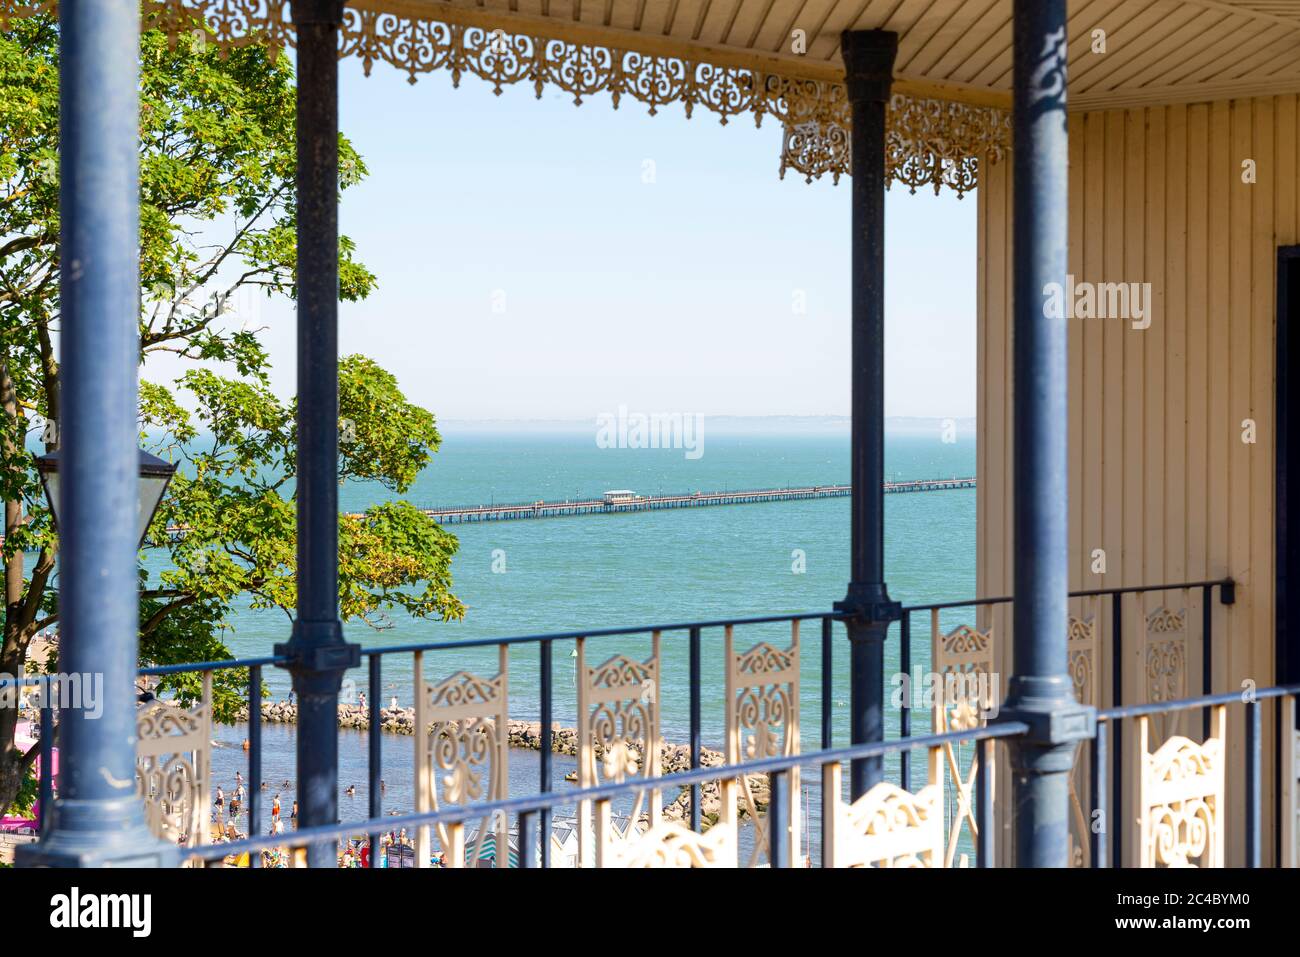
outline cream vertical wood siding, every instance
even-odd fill
[[[1079,282],[1151,282],[1152,321],[1143,331],[1120,319],[1072,319],[1069,328],[1070,587],[1083,589],[1233,576],[1238,582],[1236,606],[1212,608],[1214,692],[1273,683],[1273,481],[1276,248],[1297,243],[1297,95],[1234,101],[1078,114],[1070,116],[1070,270]],[[981,595],[1011,594],[1012,580],[1011,207],[1010,160],[983,170],[979,192],[979,268],[978,582]],[[1187,694],[1201,690],[1201,594],[1171,593],[1124,599],[1125,704],[1147,700],[1142,653],[1144,616],[1162,604],[1188,614]],[[1242,862],[1243,708],[1229,713],[1229,864]],[[1104,647],[1097,677],[1101,706],[1112,705],[1109,601],[1074,602],[1072,614],[1097,616]],[[1272,706],[1266,708],[1264,854],[1272,859]],[[1001,671],[1011,673],[1009,612],[1000,609],[989,617],[1000,635]],[[1126,821],[1125,861],[1132,861],[1135,823]],[[1242,421],[1256,422],[1257,443],[1242,442]],[[1242,183],[1242,163],[1255,160],[1257,183]],[[1106,574],[1092,573],[1094,549],[1105,550]],[[1200,740],[1198,715],[1177,729]]]

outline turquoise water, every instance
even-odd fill
[[[848,571],[850,499],[843,498],[451,526],[461,545],[453,565],[454,591],[469,607],[463,622],[418,621],[396,615],[384,631],[354,622],[345,626],[348,638],[369,647],[825,610],[844,595]],[[609,488],[631,488],[642,494],[848,482],[848,433],[805,435],[708,434],[702,458],[688,459],[681,449],[598,449],[590,432],[529,434],[445,429],[443,448],[406,497],[417,504],[462,504],[594,496]],[[886,556],[890,593],[906,604],[975,596],[975,491],[886,495]],[[891,480],[974,475],[976,446],[970,438],[946,445],[935,435],[890,435],[885,464]],[[659,697],[663,737],[683,743],[688,735],[688,664],[685,632],[664,633]],[[720,747],[724,735],[722,629],[703,632],[703,739],[708,746]],[[805,751],[817,748],[820,737],[820,624],[812,621],[802,628],[801,732]],[[240,657],[265,655],[289,634],[283,613],[242,609],[233,616],[229,646]],[[535,644],[510,651],[510,714],[535,721],[538,713],[538,656]],[[341,787],[356,784],[356,795],[340,797],[343,819],[361,819],[366,813],[364,735],[343,734]],[[408,809],[412,739],[385,736],[385,809]],[[462,669],[495,674],[498,651],[493,647],[425,653],[426,678],[434,681]],[[554,720],[577,724],[571,641],[554,646]],[[842,626],[835,626],[834,643],[834,742],[847,744],[848,650]],[[293,732],[267,729],[265,778],[274,784],[293,777]],[[384,699],[412,704],[411,655],[384,657]],[[648,637],[589,638],[586,651],[591,664],[617,653],[648,655]],[[761,640],[789,643],[789,624],[738,627],[737,649]],[[512,791],[535,790],[536,757],[512,754]],[[353,484],[342,489],[342,507],[358,511],[387,491]],[[234,746],[219,749],[214,764],[218,782],[231,777],[244,756]],[[914,619],[914,666],[928,663],[928,621]],[[284,671],[268,669],[264,678],[273,698],[285,697],[290,683]],[[897,628],[887,647],[887,675],[898,670]],[[244,729],[231,727],[218,733],[223,743],[237,745]],[[365,669],[350,674],[358,691],[368,688]],[[970,619],[956,611],[944,619],[945,628]],[[805,571],[795,574],[795,550],[803,550]],[[896,734],[897,717],[890,712],[889,731]]]
[[[842,498],[450,526],[461,545],[453,564],[454,591],[469,608],[463,622],[420,621],[395,613],[383,630],[352,621],[344,627],[349,639],[371,647],[826,610],[844,595],[848,569],[850,499]],[[848,482],[848,435],[793,436],[709,435],[702,458],[687,460],[681,450],[596,448],[590,433],[532,436],[504,433],[449,432],[441,451],[405,497],[419,504],[519,501],[595,495],[614,487],[650,493]],[[975,492],[971,490],[886,495],[888,582],[892,596],[906,604],[975,596]],[[973,442],[945,444],[936,436],[892,436],[887,444],[887,472],[898,479],[972,475],[975,470]],[[683,741],[687,732],[687,663],[684,631],[663,638],[662,721],[666,737]],[[263,655],[289,634],[283,613],[240,609],[231,617],[230,647],[239,657]],[[812,621],[803,626],[803,731],[810,744],[819,738],[820,624]],[[535,718],[538,705],[537,646],[516,646],[510,653],[511,716]],[[464,668],[489,674],[496,670],[496,648],[427,653],[426,674],[432,681]],[[574,724],[572,641],[554,645],[556,720]],[[384,695],[411,705],[411,657],[387,656],[384,661]],[[613,637],[589,639],[586,654],[591,665],[617,652],[646,655],[649,639]],[[722,631],[711,628],[703,636],[705,688],[721,689]],[[758,640],[789,641],[788,624],[738,627],[737,648]],[[389,492],[357,483],[342,489],[342,508],[356,511]],[[717,744],[723,735],[721,701],[712,693],[704,699],[705,740]],[[835,642],[836,705],[847,703],[845,640]],[[272,668],[265,679],[273,697],[288,693],[288,675]],[[351,675],[360,691],[366,689],[366,673],[362,669]],[[924,662],[924,641],[917,639],[915,660]]]

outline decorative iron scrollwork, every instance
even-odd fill
[[[850,805],[842,797],[842,767],[837,763],[827,764],[823,770],[823,817],[826,833],[827,867],[936,868],[951,866],[944,848],[944,781],[939,747],[928,749],[928,783],[915,795],[888,782],[880,782]]]
[[[1222,867],[1224,863],[1224,829],[1226,708],[1217,705],[1211,712],[1211,735],[1201,744],[1180,736],[1173,736],[1152,753],[1149,715],[1138,718],[1141,771],[1139,798],[1140,862],[1141,867]]]
[[[1186,609],[1176,612],[1161,605],[1145,617],[1143,655],[1145,700],[1154,703],[1177,700],[1186,697],[1188,684],[1188,657],[1189,647]],[[1161,741],[1182,732],[1183,712],[1175,712],[1170,714],[1152,716],[1152,732],[1156,740]]]
[[[508,657],[505,645],[498,648],[499,674],[488,679],[462,670],[435,684],[425,682],[421,653],[415,659],[416,726],[415,731],[416,769],[415,796],[417,812],[503,799],[508,791]],[[464,867],[467,856],[476,863],[483,859],[486,837],[493,834],[498,854],[505,854],[507,835],[504,819],[497,815],[494,821],[481,817],[474,847],[467,849],[463,824],[437,824],[436,831],[446,867]],[[426,867],[430,856],[429,828],[416,829],[417,867]]]
[[[1097,629],[1094,617],[1080,618],[1070,614],[1067,626],[1067,647],[1069,670],[1076,699],[1082,704],[1096,706]],[[1086,810],[1092,797],[1087,776],[1087,762],[1083,759],[1089,743],[1081,742],[1075,747],[1075,764],[1069,779],[1070,812],[1070,866],[1083,868],[1089,866],[1090,842],[1090,817]]]
[[[564,40],[349,6],[339,33],[339,56],[360,58],[366,74],[380,61],[406,73],[411,84],[421,75],[447,70],[455,87],[468,74],[491,83],[496,94],[515,84],[530,83],[539,99],[548,85],[572,94],[575,105],[599,93],[609,93],[615,109],[625,97],[644,103],[652,116],[668,104],[681,103],[689,118],[697,105],[717,115],[722,123],[752,112],[758,125],[767,114],[783,123],[780,176],[793,169],[809,182],[829,174],[834,182],[850,170],[850,116],[844,84],[689,59]],[[894,94],[887,112],[886,176],[915,190],[923,186],[952,188],[959,196],[976,186],[979,162],[1000,162],[1010,145],[1009,114],[998,109]],[[273,56],[296,41],[288,0],[144,0],[144,24],[175,37],[202,31],[205,43],[214,43],[223,51],[263,43]],[[0,0],[0,30],[11,20],[56,11],[56,0]]]
[[[194,708],[184,709],[170,701],[156,700],[139,708],[136,715],[136,783],[138,795],[143,799],[146,824],[155,837],[186,848],[208,843],[210,836],[207,830],[208,792],[210,774],[212,686],[211,673],[204,673],[200,702]]]
[[[734,627],[729,625],[725,628],[727,761],[732,764],[772,757],[788,757],[799,753],[799,624],[798,620],[791,622],[791,641],[789,647],[781,648],[762,641],[745,651],[737,652],[734,646]],[[772,856],[768,838],[770,826],[766,816],[766,783],[759,777],[741,775],[738,781],[743,808],[753,825],[754,843],[746,867],[757,867],[763,854]],[[802,859],[799,845],[798,804],[795,800],[786,811],[790,816],[789,831],[792,836],[790,865]],[[799,794],[799,768],[790,771],[790,793]]]
[[[650,658],[640,661],[618,653],[593,668],[586,665],[586,640],[577,640],[578,710],[578,783],[580,788],[639,779],[649,782],[661,775],[661,747],[658,720],[661,634],[652,632]],[[609,801],[579,803],[579,863],[585,867],[611,853],[610,842],[620,840],[611,827]],[[631,836],[645,811],[651,830],[659,824],[661,809],[658,788],[640,792],[629,816]]]
[[[602,833],[598,865],[603,868],[736,868],[738,853],[734,811],[731,819],[722,821],[703,835],[679,824],[663,821],[652,827],[644,834],[611,839]],[[600,819],[607,820],[607,813]]]
[[[938,610],[931,615],[933,669],[943,682],[937,690],[932,715],[934,732],[972,731],[986,725],[986,716],[996,703],[994,692],[994,635],[992,629],[982,632],[967,625],[961,625],[945,635],[941,630]],[[979,826],[975,813],[975,785],[981,759],[978,748],[973,750],[964,769],[962,748],[946,743],[942,747],[956,805],[952,814],[944,863],[944,867],[964,866],[965,855],[957,854],[962,829],[967,830],[973,844],[978,837]],[[987,768],[991,777],[995,768]]]

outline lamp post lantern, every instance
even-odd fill
[[[72,774],[52,807],[48,800],[43,803],[42,841],[19,849],[18,862],[25,866],[76,866],[165,865],[175,863],[175,850],[155,840],[145,826],[139,810],[131,806],[135,796],[110,798],[95,791],[95,785],[88,785],[82,764],[104,744],[79,725],[83,716],[76,701],[58,706],[71,708],[60,722],[67,721],[68,729],[63,750],[64,774]],[[177,466],[138,448],[134,541],[141,546]],[[69,513],[63,512],[61,456],[57,450],[36,457],[35,463],[56,530]],[[86,647],[75,628],[62,657],[61,667],[79,675],[80,663],[96,655],[101,649]],[[116,663],[121,674],[133,676],[134,660],[123,658]],[[81,479],[94,481],[93,473]]]
[[[141,449],[137,451],[138,461],[138,490],[136,528],[138,542],[142,547],[147,532],[176,469],[175,465]],[[60,499],[60,453],[56,450],[37,457],[35,464],[57,529],[59,523]]]

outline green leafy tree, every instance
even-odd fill
[[[295,604],[295,403],[279,400],[269,388],[269,360],[258,329],[230,314],[231,301],[296,292],[294,173],[295,93],[290,65],[254,45],[220,57],[215,45],[146,31],[141,48],[141,362],[161,352],[195,363],[171,384],[141,382],[141,440],[180,466],[150,531],[151,542],[170,550],[171,568],[152,579],[141,567],[141,660],[155,665],[231,657],[225,639],[229,612],[236,601],[290,613]],[[27,661],[32,637],[59,620],[54,565],[57,541],[34,467],[33,440],[58,447],[59,373],[55,345],[59,323],[58,114],[58,33],[52,17],[16,20],[0,33],[0,495],[5,504],[3,558],[5,593],[0,672],[14,674],[53,663]],[[450,565],[457,540],[405,501],[389,500],[358,515],[340,515],[340,606],[343,617],[384,628],[390,610],[447,620],[463,617],[464,607],[451,592]],[[432,414],[408,402],[392,376],[362,356],[340,361],[340,481],[366,481],[396,496],[404,493],[441,443]],[[16,710],[0,707],[0,810],[20,800],[34,755],[14,747]],[[340,299],[355,302],[374,289],[375,279],[344,236],[339,243]],[[241,701],[243,676],[225,673],[216,684],[217,715],[229,721]],[[364,178],[366,166],[346,138],[340,138],[340,191]],[[186,701],[198,694],[197,677],[163,683]]]

